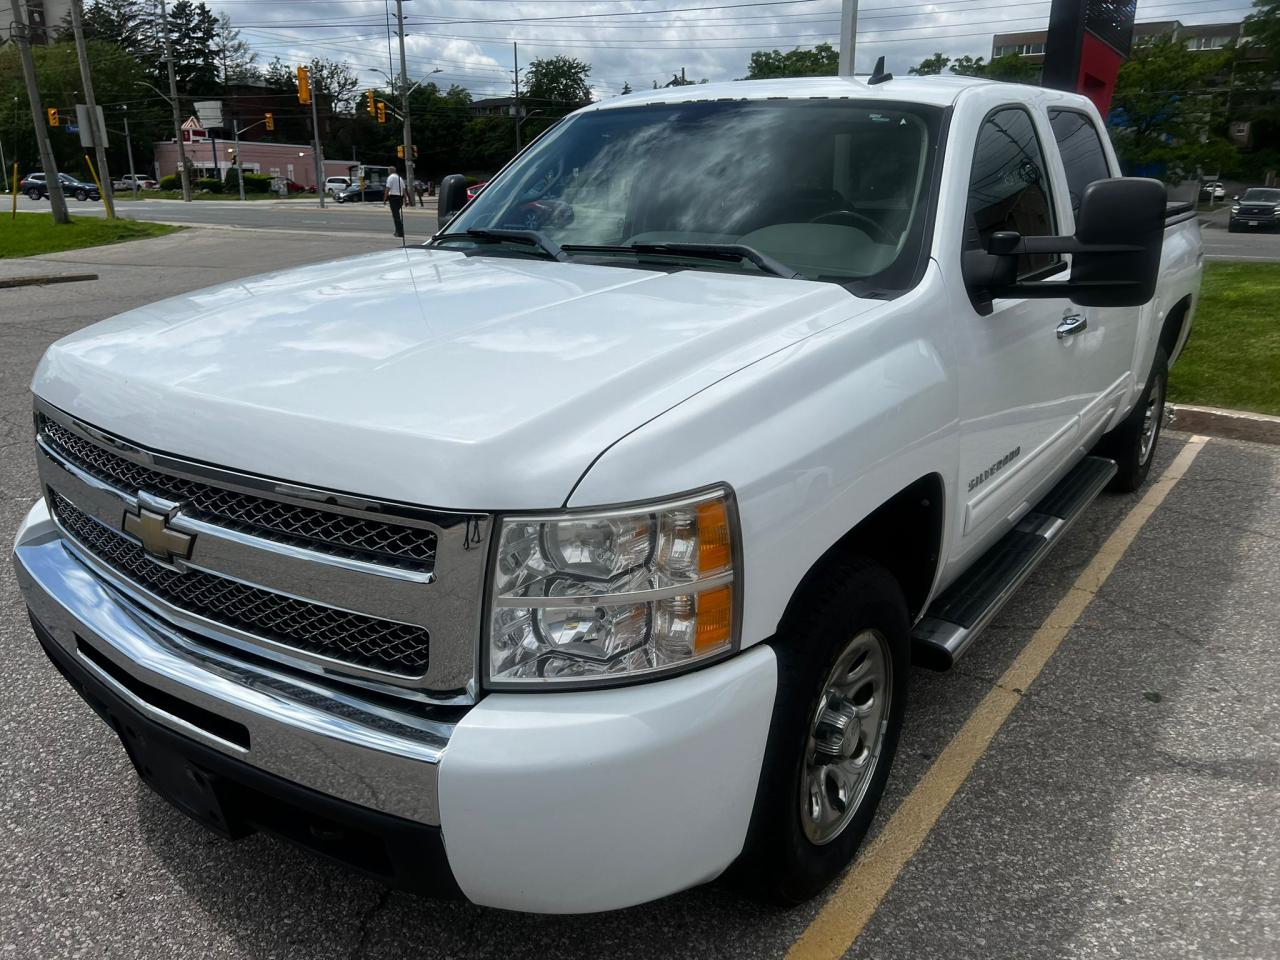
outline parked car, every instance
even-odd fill
[[[144,190],[155,189],[158,185],[157,181],[144,175],[134,174],[125,174],[113,181],[113,188],[116,190],[133,190],[136,183],[137,189]]]
[[[1224,200],[1226,195],[1225,190],[1225,186],[1220,182],[1206,182],[1201,189],[1202,195],[1213,201],[1217,201]]]
[[[358,185],[353,185],[335,195],[334,199],[339,203],[358,202],[382,202],[384,193],[384,186],[380,184],[367,184],[362,187]]]
[[[127,312],[54,343],[32,379],[40,492],[15,537],[16,573],[42,650],[120,737],[141,777],[189,816],[229,837],[266,829],[402,886],[526,912],[589,912],[640,904],[734,872],[758,892],[791,904],[815,895],[846,868],[873,822],[906,717],[912,662],[949,668],[1104,488],[1139,489],[1158,453],[1168,373],[1189,333],[1199,295],[1202,247],[1193,203],[1170,205],[1159,181],[1122,177],[1101,116],[1083,95],[977,79],[812,77],[642,91],[581,108],[467,203],[465,179],[451,175],[439,191],[442,229],[429,243],[229,283]],[[529,202],[568,205],[575,215],[528,230],[499,226]]]
[[[1280,222],[1280,188],[1257,188],[1248,188],[1243,195],[1234,197],[1229,217],[1228,228],[1229,232],[1237,232],[1258,227],[1272,229]]]
[[[59,173],[58,177],[61,184],[64,197],[73,197],[82,202],[89,200],[101,200],[100,193],[96,184],[84,182],[64,173]],[[20,190],[33,200],[48,197],[48,187],[45,173],[37,171],[29,174],[20,182]]]
[[[336,198],[337,194],[347,189],[351,184],[350,178],[339,176],[333,176],[327,178],[325,182],[325,192],[331,196]]]
[[[488,180],[468,186],[466,192],[467,199],[472,200],[481,193],[488,184]]]

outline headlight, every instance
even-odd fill
[[[1239,212],[1240,208],[1240,204],[1236,204],[1231,207],[1231,213],[1235,213]]]
[[[737,645],[740,574],[737,516],[732,494],[723,487],[673,500],[611,510],[502,518],[493,565],[487,652],[487,680],[491,689],[618,682],[673,672],[728,653]]]

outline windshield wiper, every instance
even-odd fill
[[[733,260],[750,262],[763,272],[789,279],[804,279],[803,273],[752,247],[741,244],[720,244],[669,242],[655,243],[641,243],[618,246],[566,245],[563,249],[569,252],[600,253],[635,253],[685,256],[726,261]]]
[[[568,260],[566,253],[558,244],[534,230],[496,228],[472,228],[464,232],[444,234],[432,239],[431,245],[435,245],[442,241],[453,239],[464,239],[497,242],[510,242],[524,244],[537,248],[557,261],[564,262]]]

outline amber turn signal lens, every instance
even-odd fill
[[[730,643],[732,635],[732,589],[727,585],[701,593],[697,596],[696,617],[696,630],[694,642],[694,655],[705,654]]]
[[[697,510],[699,555],[699,574],[704,575],[729,567],[732,560],[731,551],[731,535],[726,505],[723,500],[712,500],[698,505]]]

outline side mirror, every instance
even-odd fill
[[[1167,197],[1164,185],[1158,180],[1139,178],[1113,178],[1092,182],[1082,194],[1075,237],[1023,237],[1012,230],[992,233],[986,250],[965,251],[962,269],[971,295],[980,308],[995,298],[1066,298],[1081,306],[1140,306],[1152,299],[1157,281],[1166,219]],[[1069,280],[1016,282],[1016,260],[1020,254],[1070,254],[1073,260]]]
[[[453,174],[445,177],[441,182],[438,195],[438,222],[442,227],[446,221],[457,213],[467,202],[467,187],[466,178],[460,174]]]

